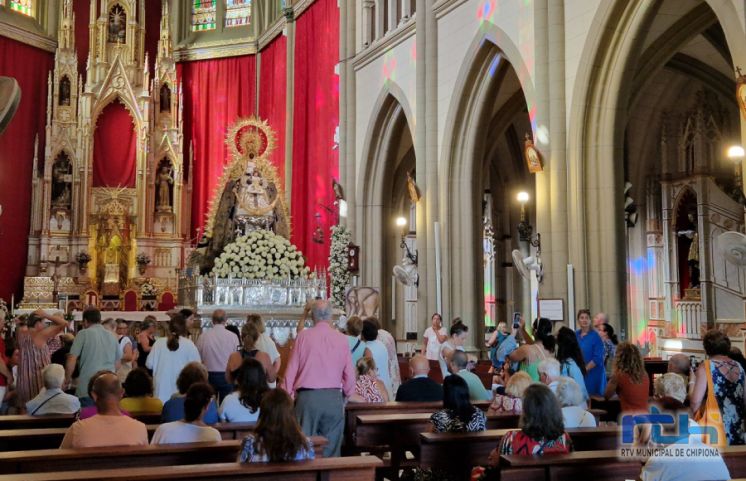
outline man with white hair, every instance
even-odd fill
[[[539,374],[540,381],[551,389],[553,393],[556,393],[557,382],[560,377],[560,363],[554,358],[548,358],[541,361],[538,366],[537,370]]]
[[[37,396],[27,402],[26,405],[27,413],[31,415],[64,414],[74,414],[80,410],[80,403],[78,397],[63,392],[61,388],[65,379],[65,371],[62,365],[56,364],[49,364],[42,371],[43,382],[44,386]]]
[[[329,440],[324,452],[324,457],[333,457],[340,456],[344,424],[344,398],[349,398],[354,392],[356,379],[353,369],[349,345],[346,337],[331,326],[332,320],[332,308],[328,300],[315,300],[310,307],[314,326],[299,332],[286,370],[283,385],[284,390],[296,399],[295,414],[303,431],[306,436],[321,435]]]
[[[664,409],[671,410],[676,410],[685,409],[685,403],[688,395],[686,385],[681,375],[673,372],[668,372],[656,379],[654,385],[654,398]]]

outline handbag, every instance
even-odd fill
[[[711,361],[706,359],[704,368],[707,376],[707,392],[705,401],[700,408],[694,415],[694,419],[702,428],[707,427],[709,432],[713,427],[717,433],[717,440],[714,442],[710,440],[709,434],[705,434],[702,439],[703,443],[713,446],[724,447],[728,445],[727,438],[725,432],[722,415],[715,395],[714,386],[711,369]]]

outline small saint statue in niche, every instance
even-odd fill
[[[52,172],[52,205],[55,207],[70,208],[71,204],[71,193],[72,171],[70,162],[66,154],[61,153],[53,165]]]
[[[109,13],[109,17],[108,36],[107,41],[110,43],[126,43],[126,13],[123,8],[119,4],[115,4],[111,9]]]
[[[168,86],[164,84],[161,88],[160,93],[160,112],[164,113],[171,111],[171,92]]]
[[[698,225],[695,212],[691,212],[686,215],[689,222],[688,229],[676,232],[678,236],[688,238],[691,242],[687,254],[687,264],[689,268],[689,284],[688,288],[693,289],[700,287],[700,275]]]
[[[63,106],[70,106],[70,94],[71,86],[69,78],[67,76],[63,76],[60,82],[59,86],[58,105]]]
[[[156,206],[158,211],[162,212],[165,211],[170,212],[172,211],[171,188],[174,182],[172,168],[168,162],[163,162],[160,167],[158,175],[156,180],[158,189]]]

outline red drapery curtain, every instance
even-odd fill
[[[39,148],[40,164],[44,154],[44,135],[47,92],[47,75],[53,64],[53,54],[26,45],[4,37],[0,37],[0,75],[16,78],[22,91],[22,97],[15,116],[4,133],[0,135],[0,204],[3,210],[0,220],[0,252],[3,258],[0,273],[0,298],[10,301],[11,294],[16,294],[16,301],[19,302],[27,257],[31,196],[31,185],[35,134],[39,135]]]
[[[127,109],[118,101],[114,101],[105,107],[99,116],[94,135],[93,158],[93,187],[126,187],[133,188],[136,184],[136,156],[137,140],[132,117]]]
[[[193,180],[192,218],[192,236],[203,226],[209,203],[228,159],[228,150],[225,143],[227,129],[240,117],[246,117],[255,113],[256,99],[256,68],[255,55],[181,63],[177,66],[184,93],[184,108],[183,112],[185,144],[185,163],[188,162],[189,145],[193,145],[194,159],[193,172],[187,173]]]
[[[297,19],[295,50],[292,197],[291,206],[293,242],[306,256],[310,268],[327,266],[330,242],[330,228],[336,220],[336,214],[328,212],[323,206],[333,209],[334,198],[330,179],[338,177],[339,162],[338,150],[334,149],[334,132],[339,123],[339,77],[334,73],[339,56],[339,11],[336,0],[318,0]],[[324,240],[322,245],[313,241],[313,234],[318,225],[322,228]],[[320,215],[318,224],[315,218],[316,213]]]
[[[154,66],[158,51],[158,41],[160,37],[160,25],[162,9],[162,0],[145,0],[145,24],[146,28],[145,37],[145,49],[149,58],[149,70],[154,73]]]
[[[286,102],[287,68],[286,47],[286,38],[281,35],[271,42],[261,53],[261,63],[259,85],[259,116],[267,121],[276,133],[277,147],[271,156],[271,160],[277,169],[280,178],[284,183],[285,175],[285,127],[287,107]]]
[[[75,15],[75,47],[77,52],[78,64],[78,72],[85,78],[85,71],[89,49],[89,34],[90,0],[74,0],[73,4],[73,8]]]

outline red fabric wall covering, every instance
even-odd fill
[[[78,63],[78,72],[82,75],[85,81],[85,72],[89,49],[89,29],[90,7],[90,0],[74,0],[73,5],[73,10],[75,14],[75,45],[77,53]]]
[[[266,120],[276,133],[276,148],[271,156],[271,160],[276,167],[280,178],[284,183],[285,175],[285,128],[287,108],[286,101],[287,70],[286,51],[287,46],[286,37],[281,35],[271,42],[265,49],[261,51],[260,64],[259,95],[259,115],[262,119]]]
[[[321,205],[333,208],[334,197],[331,186],[331,179],[338,177],[339,164],[338,151],[333,149],[334,134],[339,121],[339,77],[334,73],[339,56],[339,11],[336,0],[318,0],[297,19],[295,47],[293,153],[291,211],[293,232],[292,241],[307,256],[307,264],[312,268],[328,265],[330,228],[336,220],[336,215],[329,213]],[[312,238],[316,224],[314,216],[320,213],[324,239],[324,244],[313,243]]]
[[[188,172],[189,177],[193,176],[192,229],[193,236],[203,226],[209,203],[228,160],[228,151],[225,141],[227,130],[238,118],[251,116],[255,112],[256,96],[256,60],[254,55],[180,63],[177,67],[184,94],[184,111],[183,109],[185,163],[188,162],[189,147],[193,142],[194,150],[194,172]]]
[[[133,120],[129,112],[121,102],[115,101],[105,107],[98,118],[94,135],[93,156],[93,187],[123,187],[134,188],[136,184],[136,168],[137,140]]]
[[[0,221],[0,256],[2,260],[0,271],[0,298],[10,301],[11,294],[16,294],[16,302],[19,302],[26,263],[31,203],[31,185],[35,135],[40,134],[39,155],[43,157],[48,72],[53,67],[53,55],[49,53],[0,36],[0,75],[14,77],[19,82],[22,93],[21,101],[15,116],[4,133],[0,135],[0,201],[3,211]]]
[[[160,24],[162,15],[162,0],[145,0],[145,23],[146,27],[145,38],[145,49],[149,58],[149,70],[154,73],[154,66],[158,51],[158,41],[160,37]],[[172,36],[173,39],[173,31]]]

